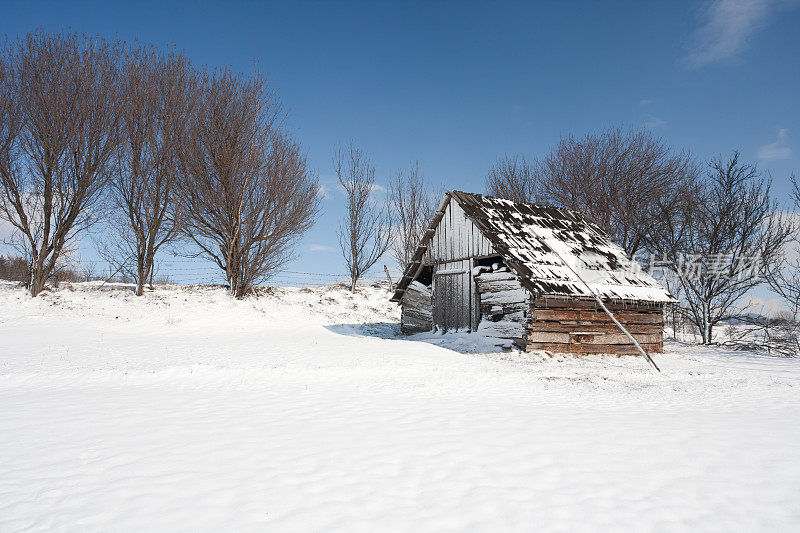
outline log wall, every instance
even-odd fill
[[[530,305],[528,293],[523,287],[515,274],[504,267],[493,270],[488,268],[482,272],[477,272],[474,277],[479,298],[480,321],[478,327],[478,332],[488,336],[507,340],[519,345],[522,341],[525,333],[525,326]]]
[[[545,350],[558,353],[593,353],[638,354],[636,348],[605,312],[592,300],[565,299],[559,298],[538,298],[533,301],[530,308],[530,314],[526,323],[524,339],[524,348],[529,351],[536,350]],[[609,309],[648,353],[663,351],[663,310],[661,304],[634,304],[606,303]]]
[[[428,331],[432,330],[432,311],[431,288],[416,281],[412,281],[409,285],[403,296],[401,303],[401,331],[406,334],[416,333]]]

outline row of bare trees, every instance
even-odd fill
[[[185,56],[148,47],[88,38],[69,33],[53,34],[36,31],[5,47],[0,58],[0,214],[15,230],[13,243],[24,252],[30,266],[29,285],[32,296],[39,294],[82,233],[99,221],[105,221],[114,238],[103,237],[102,254],[137,281],[137,294],[141,294],[148,279],[152,280],[156,253],[177,238],[195,244],[198,252],[223,269],[232,294],[241,298],[256,281],[267,279],[291,259],[295,242],[313,225],[319,210],[318,185],[299,144],[292,137],[281,102],[266,81],[257,74],[247,77],[227,69],[210,71],[194,68]]]
[[[540,202],[563,206],[585,213],[620,244],[626,251],[651,266],[658,265],[672,293],[680,297],[682,306],[674,308],[697,327],[704,343],[712,342],[713,328],[721,323],[746,316],[740,304],[747,293],[756,286],[767,283],[790,301],[797,315],[800,291],[794,263],[786,259],[789,243],[797,238],[798,228],[794,221],[775,200],[771,192],[771,180],[753,165],[742,162],[739,153],[702,164],[688,152],[671,150],[663,139],[656,137],[648,130],[614,127],[600,133],[564,137],[541,159],[507,156],[498,160],[488,173],[486,183],[489,194],[519,201]],[[800,194],[795,187],[796,199],[800,208]]]

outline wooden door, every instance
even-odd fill
[[[434,324],[440,331],[470,330],[473,328],[475,300],[470,269],[472,263],[471,260],[461,260],[437,264],[433,276],[433,318]]]

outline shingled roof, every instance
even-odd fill
[[[559,207],[524,203],[457,191],[447,193],[397,287],[391,300],[399,301],[407,286],[417,276],[427,245],[449,202],[455,200],[519,278],[524,287],[536,296],[593,297],[573,270],[603,299],[645,302],[669,302],[673,300],[665,289],[633,260],[595,224],[579,213]],[[564,265],[565,260],[571,269]]]

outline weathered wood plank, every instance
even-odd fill
[[[504,314],[524,311],[528,308],[528,304],[525,302],[513,302],[495,303],[482,300],[480,306],[481,313],[489,316],[499,314]]]
[[[626,344],[632,344],[630,340],[625,334],[621,333],[602,333],[598,334],[584,333],[580,333],[568,334],[571,343],[592,344],[607,344],[611,345]],[[652,344],[662,342],[663,338],[661,334],[638,334],[632,333],[633,337],[641,344]]]
[[[486,282],[482,281],[478,281],[478,289],[482,294],[499,292],[513,290],[518,290],[522,289],[521,283],[515,279],[510,280],[495,280]]]
[[[531,314],[534,320],[567,321],[569,320],[601,322],[612,322],[611,318],[602,311],[577,310],[545,309],[534,308]],[[614,316],[622,323],[659,324],[663,323],[663,316],[660,314],[631,312],[627,311],[614,312]]]
[[[403,309],[401,313],[401,331],[406,334],[416,333],[428,331],[432,330],[432,321],[430,316],[420,316],[416,313],[407,309]]]
[[[410,284],[405,292],[401,301],[402,310],[413,310],[428,315],[432,315],[432,307],[431,292],[430,288],[416,281]]]
[[[517,338],[522,338],[524,333],[524,327],[519,321],[513,320],[503,320],[496,322],[488,320],[482,320],[478,328],[478,332],[485,335],[495,337],[512,339]]]
[[[557,343],[582,344],[606,344],[610,345],[627,344],[632,344],[626,335],[622,333],[570,333],[544,332],[534,331],[527,334],[528,342],[534,342]],[[662,334],[632,334],[640,344],[653,344],[662,342]]]
[[[499,281],[503,281],[518,280],[517,276],[514,273],[510,272],[492,271],[494,272],[483,272],[476,276],[476,281],[479,285]]]
[[[606,354],[629,355],[640,355],[633,344],[625,345],[582,344],[551,343],[533,342],[528,342],[526,346],[526,351],[534,351],[539,350],[548,351],[554,353],[581,354]],[[659,353],[663,352],[663,344],[659,343],[645,344],[641,347],[649,353]]]
[[[571,337],[569,333],[541,332],[529,332],[526,337],[530,343],[538,342],[547,343],[560,343],[569,344],[571,340]]]
[[[529,330],[534,331],[563,332],[580,332],[584,331],[589,332],[595,331],[602,332],[620,332],[619,328],[613,322],[601,323],[587,321],[578,323],[577,321],[571,324],[558,322],[535,321],[528,325]],[[625,327],[632,333],[655,334],[663,332],[663,326],[655,324],[630,324]]]
[[[491,293],[481,293],[481,302],[488,304],[508,304],[513,303],[526,302],[527,298],[527,292],[521,288],[520,289]]]
[[[563,308],[572,309],[601,309],[595,300],[580,299],[552,298],[537,298],[532,302],[535,307],[547,309]],[[646,305],[630,303],[608,302],[603,302],[610,311],[632,311],[650,313],[662,313],[661,304]]]

